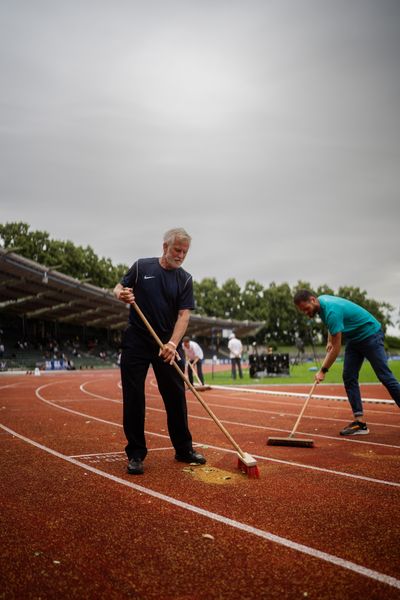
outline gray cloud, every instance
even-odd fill
[[[399,4],[393,0],[340,0],[335,3],[311,0],[189,2],[185,0],[56,2],[17,0],[0,6],[0,78],[0,184],[2,221],[23,220],[55,237],[90,246],[99,254],[117,262],[129,263],[139,256],[159,254],[163,232],[171,226],[183,225],[193,234],[193,246],[186,265],[196,279],[214,275],[220,282],[232,276],[242,283],[254,278],[262,283],[307,280],[313,285],[357,285],[377,299],[399,306],[399,215],[400,151]]]

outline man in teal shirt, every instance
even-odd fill
[[[369,431],[366,423],[361,421],[363,414],[363,407],[359,385],[359,372],[365,358],[368,359],[378,378],[386,388],[395,402],[400,408],[400,385],[389,368],[384,347],[384,335],[380,324],[373,315],[360,306],[346,299],[329,295],[323,295],[316,297],[311,291],[302,289],[294,295],[294,302],[298,309],[311,318],[318,314],[328,330],[327,352],[321,367],[315,376],[318,382],[323,381],[330,367],[335,361],[340,352],[343,336],[346,344],[345,351],[343,373],[343,381],[353,413],[355,420],[340,432],[341,435],[367,434]]]

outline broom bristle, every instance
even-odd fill
[[[239,454],[237,466],[240,471],[248,476],[248,478],[255,479],[259,479],[260,475],[258,467],[254,458],[247,454],[245,454],[243,459]]]
[[[267,445],[280,446],[304,447],[314,447],[314,441],[311,439],[294,438],[288,437],[284,438],[276,437],[269,437],[267,441]]]
[[[247,474],[248,478],[253,479],[259,479],[260,477],[258,466],[256,465],[257,466],[249,467],[247,469]]]

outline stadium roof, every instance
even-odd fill
[[[97,287],[64,274],[51,267],[47,267],[4,248],[0,248],[0,313],[12,316],[74,324],[102,329],[123,329],[127,323],[129,307],[116,299],[110,290]],[[219,330],[233,330],[240,338],[256,333],[264,324],[263,322],[243,321],[205,317],[192,313],[187,334],[194,336],[205,336],[210,337]]]

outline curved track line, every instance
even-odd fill
[[[54,402],[47,400],[41,396],[40,392],[42,389],[55,384],[56,382],[46,384],[36,389],[35,392],[36,397],[43,402],[58,409],[63,410],[70,413],[97,421],[106,424],[114,426],[121,428],[123,427],[121,423],[117,423],[110,421],[85,413],[78,411],[65,407],[59,405]],[[169,439],[169,436],[147,431],[145,431],[146,434]]]
[[[267,414],[292,417],[296,418],[299,413],[293,413],[278,411],[237,406],[218,404],[211,400],[208,404],[213,407],[230,409],[231,410],[239,410],[247,412],[252,412],[262,414]],[[93,379],[85,382],[80,385],[80,389],[82,392],[95,397],[113,402],[119,402],[119,401],[88,391],[85,387],[88,383],[93,383]],[[348,419],[343,419],[327,417],[304,415],[303,419],[332,421],[337,422],[348,422]],[[373,422],[369,421],[369,424],[385,427],[396,428],[400,429],[400,425],[396,425],[390,424]],[[193,402],[192,400],[187,402]],[[296,404],[291,406],[297,406]]]
[[[231,390],[243,392],[270,395],[303,397],[307,398],[309,394],[297,392],[266,390],[247,388],[243,388],[231,386],[211,385],[212,389],[218,390],[220,389],[227,390]],[[315,399],[328,400],[345,401],[349,402],[347,396],[335,396],[314,394],[313,397]],[[363,402],[377,404],[389,404],[393,405],[395,404],[394,400],[389,400],[369,398],[363,398]]]
[[[400,483],[377,479],[355,474],[351,474],[311,465],[307,465],[300,463],[258,455],[253,454],[254,458],[267,461],[301,468],[350,478],[375,483],[396,487],[400,487]],[[49,405],[61,410],[90,419],[122,428],[122,424],[109,421],[103,419],[92,415],[64,407],[58,405],[51,401],[44,399],[39,392],[44,388],[54,384],[54,382],[39,387],[35,392],[38,399]],[[220,451],[236,454],[236,451],[202,442],[198,442],[194,445],[199,446],[208,447]],[[145,434],[166,439],[170,439],[168,435],[151,432],[146,429]],[[165,412],[161,409],[154,408],[151,410],[158,412]],[[211,420],[207,417],[196,417],[200,419]]]
[[[393,448],[398,449],[400,446],[396,445],[361,440],[345,437],[338,437],[319,434],[312,432],[297,431],[295,435],[306,435],[331,440],[338,442],[346,442],[350,443],[371,445],[389,448]],[[271,426],[266,426],[254,424],[250,424],[223,419],[220,419],[223,424],[235,425],[243,427],[259,429],[269,431],[275,431],[287,433],[291,433],[291,430],[284,429]],[[210,420],[210,418],[208,417],[189,415],[191,419],[199,419]],[[149,408],[152,410],[160,410],[162,409]]]
[[[324,434],[319,434],[311,432],[298,431],[298,434],[307,435],[311,435],[319,438],[333,440],[337,442],[344,442],[392,448],[400,448],[400,446],[396,445],[357,439],[350,437],[329,436]],[[262,429],[266,431],[275,431],[283,433],[290,433],[292,429],[284,429],[271,426],[266,426],[232,421],[224,419],[219,420],[224,424],[237,425],[250,428]],[[94,397],[116,403],[121,403],[121,401],[116,400],[87,391],[83,386],[93,381],[89,381],[79,386],[82,392]],[[241,408],[232,406],[220,405],[211,402],[209,406],[213,406],[236,410],[241,410]],[[208,417],[196,415],[190,415],[190,419],[198,419],[210,421],[211,419]],[[377,423],[369,421],[370,425],[375,425],[387,427],[393,427],[397,428],[400,426],[394,425]],[[256,411],[258,409],[242,408],[243,411],[267,412],[269,411]],[[147,407],[150,411],[161,411],[163,410],[152,407]],[[325,420],[342,421],[339,419],[332,419],[328,417],[321,417]],[[194,400],[187,400],[187,404],[199,404]],[[147,394],[147,397],[159,398],[159,395]],[[281,416],[281,412],[271,413]],[[318,419],[318,417],[308,417],[312,419]],[[284,414],[289,416],[288,412]],[[297,416],[297,414],[292,416]]]
[[[274,410],[269,410],[254,408],[217,404],[213,401],[207,403],[212,406],[234,410],[240,410],[249,412],[253,412],[263,414],[269,414],[287,417],[292,417],[296,418],[298,415],[298,413],[293,413],[285,412]],[[314,416],[308,415],[304,415],[302,419],[321,420],[339,422],[348,422],[348,419],[343,419],[328,417]],[[400,425],[395,425],[368,421],[369,424],[374,425],[378,425],[384,427],[400,428]]]
[[[16,383],[8,384],[0,386],[0,389],[4,389],[13,387],[22,385],[22,382],[14,382]]]
[[[385,584],[400,590],[400,580],[385,574],[319,550],[243,523],[179,500],[164,494],[107,473],[90,465],[81,462],[23,436],[1,424],[0,425],[3,430],[23,441],[58,458],[119,484],[129,487],[134,490],[151,496],[159,500],[236,529],[290,549],[324,561],[336,566]]]
[[[299,408],[303,403],[287,401],[274,401],[270,397],[266,398],[251,398],[251,403],[269,407],[273,405],[277,405],[282,408],[291,407]],[[228,399],[231,401],[240,401],[247,400],[249,399],[237,394],[233,395],[225,394],[219,394],[218,398]],[[339,410],[346,411],[347,416],[349,412],[349,407],[325,406],[317,405],[316,407],[323,409],[325,411],[333,411],[337,412]],[[386,410],[383,414],[382,410],[375,410],[371,408],[368,408],[368,414],[374,413],[380,415],[384,414],[390,416],[394,416],[398,417],[399,415],[398,411],[392,411]],[[311,404],[314,399],[314,397],[312,397]],[[215,396],[212,396],[213,399]]]
[[[105,400],[112,402],[121,404],[123,402],[120,400],[112,399],[108,397],[102,396],[98,394],[96,394],[85,389],[85,386],[90,383],[94,383],[93,382],[92,380],[89,380],[82,383],[79,388],[82,392],[93,397]],[[96,380],[95,383],[98,381],[100,380]]]

